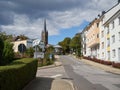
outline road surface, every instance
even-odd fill
[[[77,60],[77,59],[74,58],[70,56],[60,56],[60,60],[63,64],[65,70],[69,78],[70,79],[71,79],[73,83],[76,90],[120,90],[120,75],[110,73],[95,67],[89,65]]]

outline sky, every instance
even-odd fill
[[[86,25],[87,25],[103,11],[106,11],[116,4],[118,0],[0,0],[0,31],[5,32],[8,34],[17,35],[23,34],[27,36],[32,39],[40,39],[41,37],[41,32],[44,28],[44,19],[46,19],[47,25],[47,29],[49,33],[49,44],[54,44],[54,45],[61,41],[66,37],[71,37],[71,38],[77,33],[82,31]]]

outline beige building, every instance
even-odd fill
[[[88,55],[93,58],[94,57],[95,58],[99,58],[99,46],[100,42],[99,37],[99,30],[100,32],[99,27],[99,19],[95,18],[89,25],[87,28],[86,39],[86,46],[88,49],[88,51],[86,51],[90,54]]]
[[[11,42],[15,45],[13,46],[14,52],[19,52],[26,49],[27,48],[32,47],[32,40],[19,40],[17,41]],[[20,46],[21,48],[21,50],[19,50],[19,48]],[[21,46],[22,46],[23,47],[21,47]]]

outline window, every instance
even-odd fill
[[[115,35],[113,35],[112,38],[112,43],[115,43]]]
[[[110,39],[108,37],[107,41],[107,45],[109,48],[110,44]]]
[[[119,60],[120,62],[120,48],[118,48],[118,52]]]
[[[97,23],[97,27],[99,27],[99,23]]]
[[[99,34],[97,34],[97,38],[99,38]]]
[[[104,49],[104,42],[102,42],[102,49]]]
[[[104,31],[101,32],[101,37],[104,37]]]
[[[120,40],[120,32],[118,33],[119,37],[119,42]]]
[[[114,20],[112,23],[112,30],[114,27]]]
[[[104,52],[102,52],[102,57],[104,57]]]
[[[118,17],[118,22],[120,26],[120,17]]]
[[[107,34],[109,34],[109,25],[107,28]]]
[[[108,60],[110,60],[110,51],[108,51]]]
[[[116,49],[112,50],[112,54],[114,58],[116,55],[116,51],[114,50]]]

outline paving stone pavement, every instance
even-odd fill
[[[58,67],[57,65],[56,67],[50,66],[52,67],[39,68],[37,71],[36,78],[29,83],[23,90],[74,90],[74,87],[71,81],[67,79],[69,78],[67,74],[66,74],[63,66],[59,66],[61,65],[57,62]]]

